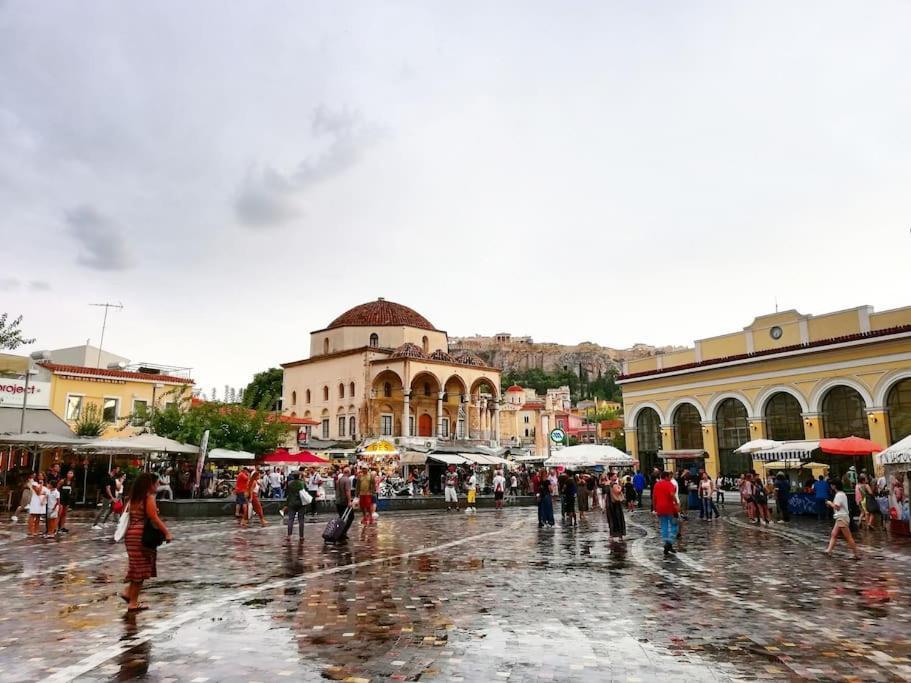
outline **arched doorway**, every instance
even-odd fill
[[[770,397],[765,406],[764,412],[766,420],[767,438],[780,441],[803,440],[805,436],[801,405],[795,397],[786,392],[777,392]]]
[[[734,398],[726,398],[718,406],[715,415],[719,454],[719,464],[721,476],[734,477],[752,470],[752,458],[747,454],[734,453],[736,448],[749,441],[749,427],[746,407],[738,400]]]
[[[660,417],[653,408],[643,408],[636,417],[636,433],[640,470],[645,473],[651,473],[654,468],[658,466],[658,459],[657,455],[662,446]]]
[[[675,449],[703,449],[701,417],[697,408],[692,403],[683,403],[675,410],[673,419],[675,442]]]
[[[433,436],[433,418],[428,414],[424,413],[419,416],[418,421],[418,436],[425,437]]]
[[[896,383],[888,392],[886,404],[890,430],[890,439],[894,443],[911,434],[911,378],[907,378]]]
[[[828,438],[841,438],[853,435],[864,438],[869,438],[870,434],[865,412],[866,406],[864,400],[856,390],[847,386],[839,385],[829,390],[822,401],[823,423],[823,435]]]

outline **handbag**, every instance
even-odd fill
[[[307,506],[312,503],[313,498],[306,489],[302,488],[299,493],[300,499],[303,505]]]
[[[129,526],[130,516],[129,508],[127,507],[120,517],[113,538],[115,542],[121,542],[125,536],[127,530]]]
[[[147,518],[144,524],[141,541],[143,547],[150,549],[156,549],[165,542],[165,534]]]

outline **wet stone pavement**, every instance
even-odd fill
[[[128,618],[116,593],[127,566],[124,547],[110,541],[113,524],[103,533],[91,531],[85,522],[71,524],[74,533],[58,542],[24,539],[24,525],[0,524],[0,681],[320,681],[560,681],[911,680],[911,546],[877,532],[863,536],[864,561],[854,563],[844,552],[828,559],[821,553],[828,527],[809,520],[755,529],[729,504],[730,516],[709,523],[692,518],[685,525],[685,553],[663,557],[655,518],[643,511],[628,516],[630,537],[625,544],[610,543],[604,518],[594,512],[576,528],[537,529],[534,508],[481,512],[473,516],[446,512],[385,514],[374,527],[353,526],[348,543],[326,546],[320,537],[326,518],[307,526],[305,544],[287,543],[278,518],[270,527],[239,530],[230,519],[174,523],[175,543],[159,551],[159,576],[143,592],[152,609]]]

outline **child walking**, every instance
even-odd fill
[[[55,538],[59,532],[58,529],[58,519],[60,507],[60,501],[61,495],[58,489],[58,481],[52,478],[48,483],[48,488],[46,508],[47,512],[46,514],[47,526],[44,538]]]

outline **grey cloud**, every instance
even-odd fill
[[[44,281],[30,281],[28,284],[30,291],[49,291],[51,288],[50,284]]]
[[[337,177],[358,164],[367,150],[382,137],[383,131],[377,126],[366,124],[358,112],[350,110],[333,110],[321,105],[314,110],[311,125],[313,138],[328,140],[324,151],[301,161],[294,170],[286,174],[271,167],[248,171],[236,196],[234,205],[239,221],[247,227],[256,228],[275,227],[301,214],[299,203],[314,186]]]
[[[18,279],[14,278],[0,278],[0,291],[10,291],[18,289],[22,283]]]
[[[134,260],[126,240],[123,227],[98,211],[91,206],[83,205],[66,212],[66,221],[69,227],[68,232],[76,239],[80,246],[80,252],[77,258],[77,263],[92,269],[108,271],[124,270],[134,266]]]

